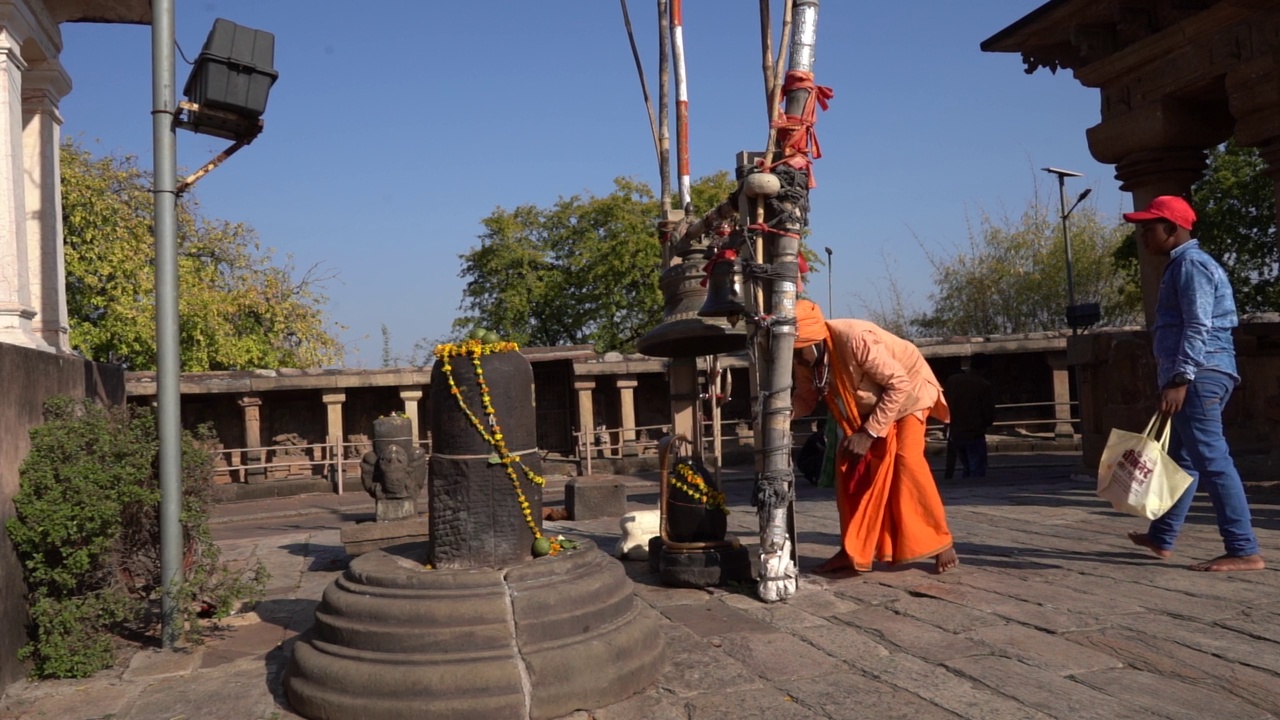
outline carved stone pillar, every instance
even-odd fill
[[[1193,184],[1202,177],[1207,163],[1206,150],[1199,148],[1174,148],[1165,150],[1140,152],[1127,157],[1116,165],[1116,178],[1122,182],[1120,190],[1132,193],[1134,210],[1144,209],[1156,196],[1169,195],[1188,197]],[[1149,254],[1135,234],[1135,241],[1138,245],[1144,315],[1148,328],[1154,323],[1156,301],[1160,280],[1168,258]]]
[[[1280,227],[1280,135],[1259,148],[1261,158],[1267,163],[1267,174],[1272,180],[1276,204],[1276,218],[1277,226]],[[1280,235],[1278,235],[1275,242],[1280,243]],[[1280,107],[1276,110],[1280,114]]]
[[[1075,434],[1071,419],[1071,379],[1067,361],[1067,352],[1063,351],[1058,353],[1047,353],[1046,358],[1052,372],[1053,395],[1055,424],[1054,429],[1055,438],[1062,439],[1068,439],[1073,438]]]
[[[38,312],[31,300],[31,264],[29,256],[23,140],[22,103],[22,76],[27,67],[20,50],[20,41],[8,27],[0,27],[0,341],[46,350],[53,349],[34,331],[32,322]]]
[[[1280,213],[1280,81],[1277,77],[1280,66],[1273,52],[1241,64],[1228,72],[1226,82],[1231,112],[1236,119],[1235,141],[1241,145],[1258,148],[1268,167],[1268,174],[1272,179],[1277,202],[1277,213]]]
[[[596,384],[595,377],[574,378],[574,388],[577,393],[578,417],[578,428],[582,439],[580,447],[585,447],[587,442],[590,442],[595,429],[594,418],[594,412],[592,394]]]
[[[62,119],[58,111],[59,101],[70,91],[71,82],[62,66],[55,59],[33,62],[23,77],[22,98],[26,223],[31,305],[37,313],[31,327],[47,344],[61,352],[70,352],[68,315],[65,291],[65,258],[64,254],[59,150]]]
[[[335,444],[338,459],[342,460],[343,454],[341,444],[345,439],[343,423],[343,405],[345,401],[345,390],[326,390],[321,393],[322,401],[326,407],[327,422],[326,427],[326,436],[329,443]]]
[[[238,402],[242,409],[243,416],[246,452],[245,457],[245,465],[262,465],[265,460],[265,453],[262,449],[261,412],[262,399],[257,393],[249,393],[241,397]],[[246,482],[253,483],[266,482],[266,467],[254,467],[246,470],[245,475]]]
[[[624,456],[639,454],[636,445],[636,418],[634,396],[634,390],[638,384],[636,376],[631,374],[615,376],[615,382],[619,392],[620,408],[622,431],[622,446],[621,451]]]
[[[669,361],[668,367],[673,435],[683,435],[691,441],[697,443],[698,403],[699,397],[697,358],[674,358]]]
[[[419,417],[419,403],[423,396],[423,390],[421,386],[402,386],[399,390],[400,397],[404,403],[406,414],[411,422],[413,446],[418,448],[421,440]]]
[[[1103,121],[1086,132],[1091,154],[1100,162],[1116,165],[1116,180],[1121,181],[1121,190],[1132,193],[1134,209],[1142,209],[1155,197],[1161,195],[1188,196],[1191,186],[1202,177],[1207,161],[1206,150],[1231,138],[1234,123],[1225,98],[1211,93],[1198,97],[1178,97],[1153,93],[1144,85],[1123,74],[1102,84]],[[1150,256],[1139,242],[1138,247],[1145,318],[1148,326],[1152,325],[1159,282],[1167,258]]]

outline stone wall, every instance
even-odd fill
[[[1154,362],[1148,332],[1132,330],[1119,332],[1096,332],[1069,338],[1068,361],[1076,373],[1081,405],[1083,462],[1085,468],[1096,468],[1111,428],[1141,432],[1156,409],[1157,393]],[[1270,322],[1246,323],[1235,330],[1235,344],[1242,383],[1233,395],[1224,412],[1225,431],[1235,459],[1246,481],[1280,480],[1280,449],[1275,440],[1280,432],[1280,323]]]
[[[71,355],[61,355],[0,343],[0,373],[5,389],[0,398],[0,578],[4,578],[0,585],[0,689],[22,678],[26,669],[17,659],[17,653],[27,640],[25,626],[26,615],[25,588],[20,565],[3,525],[14,515],[13,498],[19,489],[19,468],[30,447],[29,430],[42,422],[42,406],[48,398],[58,395],[96,398],[106,404],[123,404],[125,397],[124,370],[118,366],[96,364]]]

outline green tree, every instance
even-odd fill
[[[981,214],[976,230],[970,226],[968,249],[959,249],[953,257],[930,254],[935,290],[931,297],[933,310],[908,322],[923,333],[942,336],[1016,334],[1066,328],[1065,309],[1068,303],[1065,255],[1057,200],[1048,200],[1037,193],[1019,216]],[[1140,298],[1133,290],[1133,280],[1116,272],[1113,257],[1117,248],[1130,241],[1130,227],[1104,218],[1090,202],[1076,207],[1069,220],[1076,303],[1095,302],[1101,304],[1103,325],[1126,325],[1135,322],[1141,314]]]
[[[263,248],[251,226],[205,217],[190,191],[179,200],[177,237],[180,293],[180,347],[184,371],[288,367],[315,367],[339,363],[343,350],[324,311],[323,284],[334,277],[315,265],[297,274],[289,257],[277,264],[272,250]],[[61,148],[66,284],[71,346],[93,360],[122,363],[137,371],[155,368],[154,246],[151,223],[152,205],[149,174],[141,170],[133,156],[96,156],[69,139]]]
[[[497,208],[483,220],[479,246],[462,255],[461,277],[467,280],[461,305],[464,314],[452,323],[455,334],[479,326],[497,331],[502,337],[527,345],[593,344],[598,351],[631,351],[640,337],[661,322],[663,299],[657,285],[663,253],[655,234],[655,221],[660,215],[660,203],[650,187],[633,179],[617,178],[612,192],[602,197],[586,194],[562,198],[544,209],[528,203],[512,209]],[[723,201],[736,186],[728,173],[722,172],[699,179],[691,188],[694,206],[705,211]],[[823,265],[808,252],[812,266]]]
[[[1194,228],[1203,248],[1222,263],[1232,282],[1239,313],[1280,311],[1280,255],[1277,251],[1275,217],[1275,192],[1273,180],[1266,174],[1266,164],[1256,149],[1237,146],[1232,142],[1210,151],[1206,174],[1193,188],[1191,203],[1199,215]]]

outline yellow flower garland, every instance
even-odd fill
[[[708,509],[721,509],[727,516],[730,512],[727,506],[727,499],[724,493],[710,487],[692,464],[686,461],[680,461],[674,467],[675,472],[668,478],[671,485],[683,491],[696,500],[706,505]]]
[[[513,342],[484,343],[479,340],[472,339],[457,343],[451,343],[436,345],[433,355],[442,362],[442,370],[448,382],[450,391],[471,423],[494,449],[497,461],[503,464],[506,473],[511,480],[523,515],[536,540],[543,537],[533,516],[532,508],[521,487],[518,475],[514,466],[518,463],[529,481],[541,487],[545,485],[545,480],[523,464],[507,449],[504,436],[496,419],[496,414],[482,368],[482,357],[488,354],[517,351],[519,346]],[[489,429],[475,415],[466,404],[462,391],[457,385],[452,374],[451,357],[469,356],[474,367],[481,395],[481,402]]]

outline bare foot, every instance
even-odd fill
[[[1194,564],[1188,567],[1192,570],[1214,572],[1249,571],[1262,570],[1266,567],[1260,553],[1246,556],[1239,556],[1223,555],[1207,562]]]
[[[847,553],[843,549],[818,566],[812,572],[819,574],[833,573],[841,571],[854,569],[851,561]]]
[[[1172,551],[1155,546],[1147,533],[1129,532],[1128,537],[1134,544],[1148,549],[1157,557],[1161,559],[1169,559],[1172,555]]]
[[[953,548],[949,548],[935,556],[935,572],[939,574],[943,573],[953,568],[959,564],[958,556]]]

